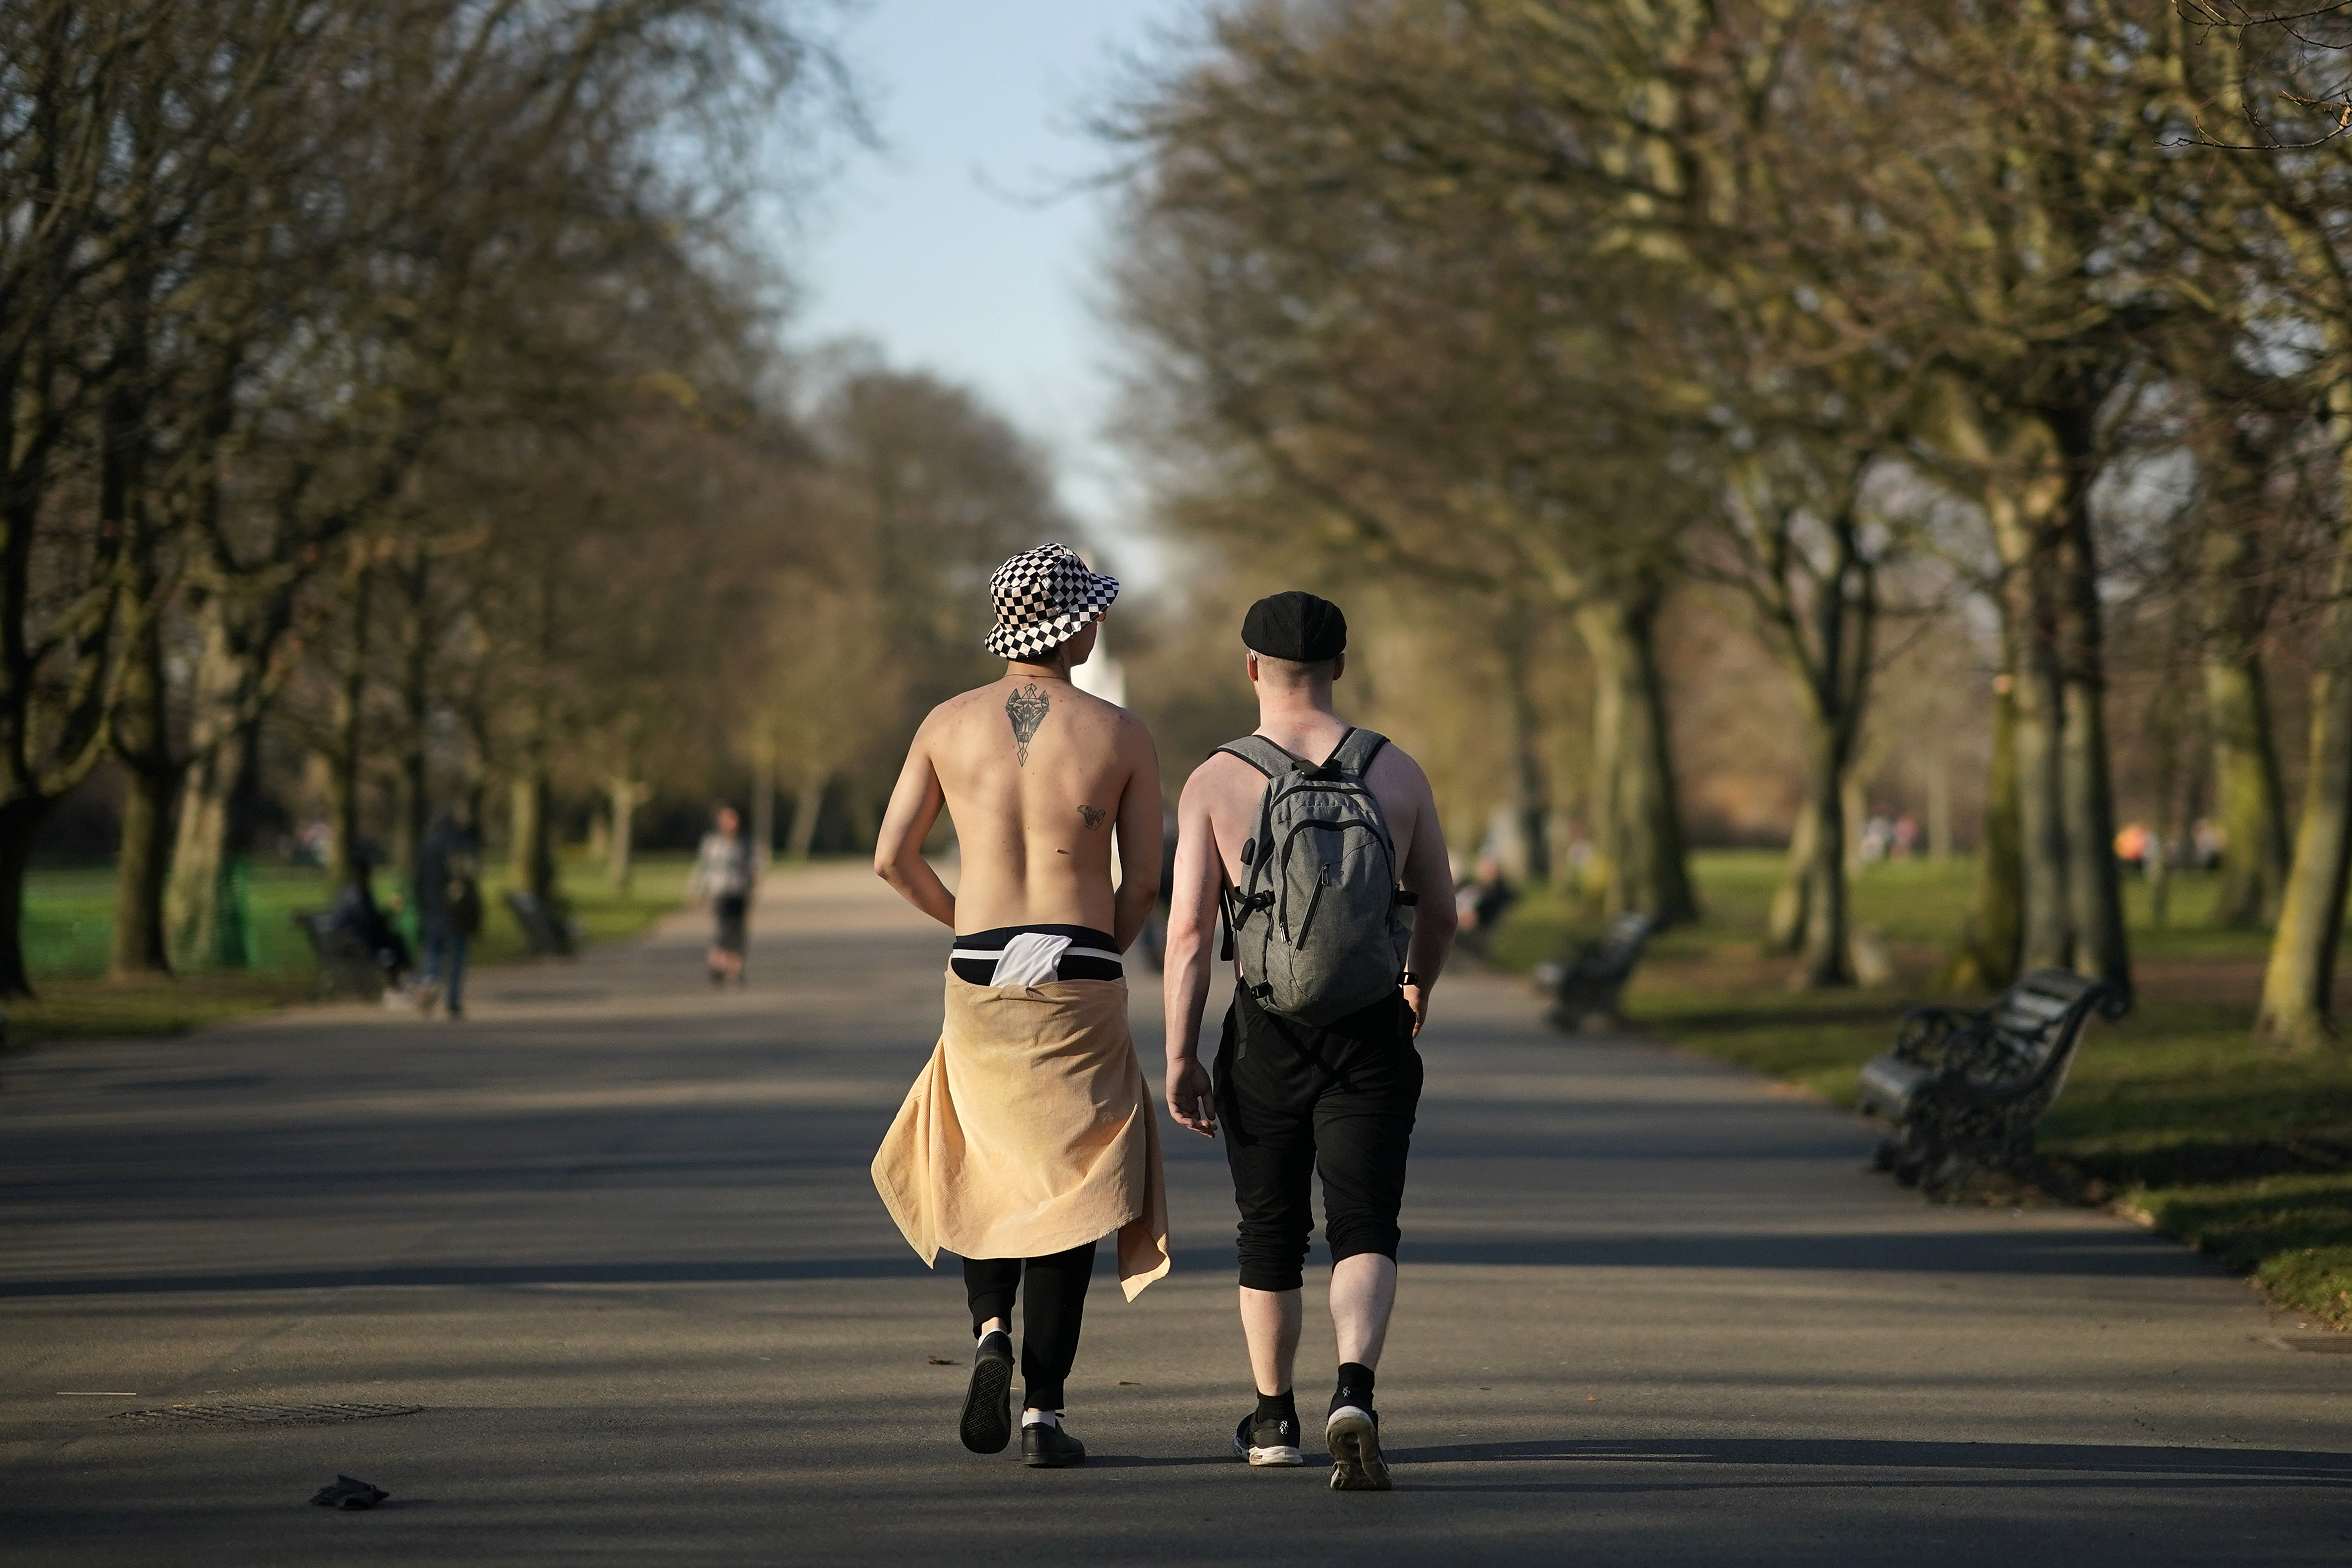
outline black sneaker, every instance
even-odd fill
[[[1233,1444],[1234,1455],[1254,1467],[1297,1467],[1304,1461],[1297,1441],[1298,1434],[1295,1421],[1278,1419],[1260,1420],[1254,1415],[1244,1416],[1235,1430]]]
[[[1391,1490],[1391,1476],[1381,1452],[1378,1415],[1357,1405],[1344,1405],[1332,1409],[1327,1421],[1326,1438],[1334,1466],[1329,1484],[1334,1490]]]
[[[1029,1468],[1069,1468],[1083,1464],[1087,1456],[1083,1444],[1057,1425],[1040,1422],[1024,1426],[1022,1433],[1023,1463]]]
[[[1013,1368],[1012,1343],[1008,1334],[999,1330],[987,1334],[979,1342],[960,1426],[961,1441],[969,1451],[984,1454],[1001,1453],[1011,1442],[1013,1418],[1009,1397]]]

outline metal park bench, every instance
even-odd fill
[[[1534,978],[1555,997],[1548,1017],[1555,1026],[1572,1033],[1594,1026],[1605,1027],[1616,1019],[1621,994],[1658,923],[1643,912],[1627,912],[1613,919],[1599,940],[1580,942],[1562,961],[1537,965]]]
[[[373,950],[351,928],[336,923],[329,910],[302,910],[292,913],[292,922],[304,932],[319,971],[318,994],[322,999],[344,995],[373,1001],[382,996],[390,980]]]
[[[536,956],[570,956],[575,952],[576,939],[570,921],[555,907],[541,901],[529,891],[510,890],[504,895],[504,901],[524,933],[530,952]]]
[[[2032,1154],[2035,1126],[2057,1097],[2094,1009],[2114,1016],[2115,991],[2104,983],[2065,971],[2043,970],[2022,977],[1987,1010],[1917,1007],[1904,1014],[1893,1048],[1864,1066],[1859,1107],[1895,1128],[1878,1151],[1874,1166],[1932,1193],[1946,1192],[1974,1172],[2015,1169]]]

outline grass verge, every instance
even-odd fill
[[[325,907],[331,891],[316,868],[259,866],[251,873],[248,920],[255,961],[253,969],[114,984],[106,981],[114,879],[107,868],[37,871],[27,877],[25,912],[26,958],[39,995],[6,1005],[8,1049],[84,1039],[174,1035],[310,998],[317,980],[306,940],[291,921],[294,911]],[[568,866],[564,891],[585,945],[627,940],[682,904],[691,856],[640,856],[631,887],[625,894],[611,888],[598,865],[583,860]],[[488,915],[468,960],[473,965],[511,963],[529,956],[524,934],[501,900],[508,885],[503,866],[493,866],[484,879]],[[390,893],[392,879],[379,878],[379,897]]]
[[[2280,1303],[2336,1326],[2352,1328],[2352,1049],[2294,1058],[2254,1045],[2251,1031],[2266,938],[2210,926],[2211,878],[2176,877],[2168,922],[2155,926],[2145,885],[2134,884],[2127,898],[2140,1002],[2126,1020],[2093,1024],[2063,1093],[2038,1131],[2038,1152],[2095,1195],[2198,1247],[2253,1279]],[[1801,1086],[1834,1103],[1852,1103],[1860,1065],[1886,1047],[1903,1008],[1931,998],[1931,981],[1968,905],[1973,871],[1966,863],[1901,862],[1865,868],[1853,881],[1855,928],[1884,944],[1895,975],[1885,987],[1820,994],[1787,990],[1790,961],[1762,955],[1765,918],[1781,859],[1772,853],[1725,851],[1695,858],[1706,919],[1656,941],[1625,996],[1628,1022],[1696,1050]],[[1492,959],[1522,970],[1599,923],[1576,900],[1541,892],[1520,902],[1493,935]]]

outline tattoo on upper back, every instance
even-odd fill
[[[1029,746],[1050,710],[1050,699],[1036,684],[1031,683],[1014,690],[1008,697],[1004,707],[1016,742],[1018,763],[1025,766]]]
[[[1090,831],[1097,827],[1107,816],[1107,810],[1081,803],[1076,808],[1081,816],[1086,828]]]

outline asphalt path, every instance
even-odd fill
[[[749,988],[714,993],[700,977],[698,919],[572,963],[479,973],[472,1018],[454,1026],[368,1009],[307,1009],[182,1039],[57,1047],[0,1063],[0,1562],[33,1564],[905,1563],[2336,1563],[2352,1560],[2352,1356],[2288,1351],[2298,1324],[2183,1248],[2095,1213],[1937,1208],[1864,1173],[1866,1126],[1743,1074],[1651,1043],[1563,1041],[1521,984],[1452,975],[1439,990],[1407,1207],[1400,1305],[1379,1387],[1396,1491],[1334,1495],[1320,1470],[1251,1471],[1226,1455],[1249,1385],[1233,1310],[1232,1207],[1216,1147],[1169,1130],[1176,1270],[1131,1306],[1098,1279],[1068,1410],[1093,1457],[1083,1470],[1043,1473],[961,1451],[953,1432],[971,1345],[955,1273],[925,1272],[890,1226],[866,1173],[876,1142],[935,1038],[944,941],[857,869],[837,868],[773,879],[758,911]],[[1311,1265],[1301,1407],[1319,1410],[1332,1352]],[[365,1514],[306,1506],[339,1473],[394,1494]],[[1148,1072],[1159,1073],[1156,976],[1136,984],[1136,1033]]]

